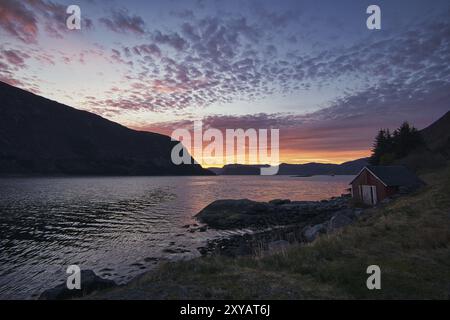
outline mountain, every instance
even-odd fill
[[[449,111],[439,119],[427,127],[419,131],[419,132],[423,139],[424,144],[403,158],[396,160],[393,164],[406,166],[415,171],[421,171],[446,166],[450,158],[450,111]]]
[[[439,119],[429,126],[421,130],[420,132],[426,144],[431,151],[439,153],[446,157],[448,160],[450,157],[450,111],[449,111]]]
[[[203,175],[214,174],[198,165],[174,165],[171,160],[171,149],[177,143],[166,136],[154,133],[137,131],[133,130],[89,112],[76,109],[39,96],[4,83],[0,81],[0,174],[56,174],[99,175]]]
[[[368,164],[368,158],[363,158],[339,164],[311,163],[301,164],[281,164],[279,170],[279,175],[302,175],[306,176],[311,175],[346,175],[357,174],[362,168]]]
[[[278,175],[298,175],[302,176],[321,175],[348,175],[357,174],[362,168],[368,164],[368,158],[363,158],[339,164],[313,163],[299,164],[285,164],[287,163],[280,164],[279,168]],[[251,165],[229,164],[231,165],[226,165],[221,168],[207,168],[210,170],[219,175],[260,175],[260,168],[268,165]]]

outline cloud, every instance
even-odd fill
[[[156,43],[161,44],[165,44],[170,46],[179,51],[186,49],[188,44],[186,40],[181,37],[178,33],[164,34],[160,31],[158,29],[153,35],[153,39]]]
[[[49,1],[39,0],[27,0],[28,5],[32,8],[32,10],[40,15],[40,18],[43,23],[45,31],[51,36],[57,38],[61,38],[64,36],[62,35],[67,29],[65,23],[67,18],[66,11],[67,7],[66,6]]]
[[[152,44],[146,44],[138,45],[133,47],[133,53],[134,53],[140,56],[143,55],[148,55],[152,56],[161,57],[161,51],[159,47],[155,44],[151,43]]]
[[[10,0],[2,0],[0,3],[0,27],[10,35],[17,38],[25,43],[30,42],[35,42],[38,31],[37,21],[33,11],[26,7],[24,3],[20,1]]]
[[[328,162],[341,162],[369,155],[374,136],[380,128],[396,129],[403,121],[407,121],[420,129],[426,127],[449,110],[450,92],[450,85],[448,81],[441,80],[430,83],[425,83],[421,90],[417,90],[415,84],[400,84],[394,87],[389,84],[378,85],[336,100],[329,107],[308,114],[282,113],[267,114],[263,113],[238,116],[230,115],[212,115],[202,118],[203,128],[215,128],[221,130],[224,134],[226,129],[269,129],[274,128],[280,130],[280,152],[282,161],[295,162],[315,161],[317,159]],[[136,125],[133,127],[142,130],[147,130],[169,135],[177,128],[184,128],[193,131],[193,120],[178,121]]]
[[[0,3],[0,28],[4,30],[7,34],[14,37],[24,43],[29,44],[36,44],[39,31],[43,31],[51,37],[58,38],[62,38],[67,29],[65,24],[67,16],[66,11],[67,7],[61,4],[55,3],[51,1],[41,0],[26,0],[22,1],[10,0],[2,0]],[[85,17],[83,20],[84,25],[89,31],[93,26],[92,20]]]
[[[34,84],[29,77],[17,77],[16,75],[18,71],[27,69],[27,61],[31,58],[29,54],[22,51],[9,48],[6,48],[5,45],[0,44],[0,81],[5,82],[11,85],[15,86],[19,86],[33,92],[38,93],[39,91],[38,86]]]
[[[259,4],[255,2],[252,7],[255,13],[257,14],[258,18],[276,28],[282,28],[287,26],[290,22],[294,21],[298,21],[300,14],[299,10],[295,9],[287,11],[280,12],[268,10]]]
[[[301,92],[313,89],[319,95],[322,88],[331,91],[332,100],[322,102],[319,112],[300,114],[302,109],[299,102],[298,113],[237,116],[218,115],[204,118],[205,124],[220,127],[283,128],[282,138],[286,149],[319,150],[367,150],[373,132],[383,126],[396,127],[399,120],[409,120],[418,126],[426,125],[448,109],[450,74],[450,25],[448,14],[414,23],[405,28],[377,33],[367,33],[366,38],[351,42],[343,42],[338,46],[329,45],[304,49],[316,40],[303,29],[298,30],[301,24],[295,24],[300,12],[294,8],[288,11],[278,6],[271,11],[256,5],[251,14],[238,13],[233,15],[221,12],[214,15],[208,10],[209,4],[198,3],[206,9],[194,12],[189,10],[172,11],[168,19],[150,30],[141,16],[124,9],[109,10],[98,21],[110,31],[114,32],[114,41],[106,38],[99,49],[98,60],[114,68],[109,90],[102,91],[98,96],[89,91],[85,106],[98,113],[120,116],[139,111],[164,112],[181,115],[203,107],[206,114],[208,106],[227,108],[230,103],[247,100],[253,103],[274,95],[301,96]],[[53,37],[63,37],[66,7],[52,1],[42,0],[13,1],[3,0],[0,4],[0,27],[3,32],[28,45],[23,52],[20,46],[0,46],[0,77],[24,86],[32,82],[21,71],[38,65],[37,69],[61,61],[65,63],[89,61],[91,52],[78,50],[74,53],[33,50],[29,44],[37,41],[40,31]],[[160,124],[141,126],[163,130],[182,123]],[[83,28],[93,29],[93,20],[83,17]],[[95,30],[100,35],[107,30]],[[317,28],[326,33],[319,23]]]
[[[299,163],[319,160],[326,162],[340,162],[368,155],[370,149],[373,136],[376,132],[376,127],[372,133],[367,128],[367,121],[358,122],[345,120],[338,121],[322,120],[315,119],[315,115],[270,114],[261,113],[251,115],[235,116],[215,115],[202,118],[203,130],[210,128],[219,129],[225,137],[226,129],[279,129],[280,135],[280,161]],[[156,132],[170,136],[175,129],[184,128],[189,130],[193,135],[193,121],[184,120],[172,122],[156,123],[145,125],[135,125],[134,129]],[[210,142],[205,140],[204,147]],[[362,134],[354,134],[362,130]]]
[[[189,19],[193,19],[195,16],[193,11],[192,10],[188,10],[184,9],[185,10],[174,10],[170,12],[170,14],[176,17],[184,19],[188,18]]]
[[[94,23],[92,19],[88,18],[83,18],[85,19],[82,19],[83,28],[87,29],[88,30],[93,30],[94,28]]]
[[[1,52],[0,52],[5,58],[8,63],[15,66],[22,67],[25,65],[25,60],[30,56],[26,54],[16,50],[5,50]]]
[[[130,14],[127,9],[122,9],[118,10],[113,10],[110,17],[103,17],[98,20],[110,30],[117,33],[132,33],[138,35],[144,35],[146,26],[144,20],[139,16]]]
[[[224,105],[237,100],[255,102],[276,93],[289,94],[312,88],[334,88],[341,92],[341,97],[356,106],[354,112],[363,106],[369,106],[379,99],[392,99],[402,90],[403,94],[423,93],[441,81],[449,82],[450,40],[450,21],[441,18],[411,26],[407,31],[401,31],[364,39],[351,45],[308,53],[283,50],[273,38],[272,30],[250,22],[245,18],[237,16],[211,17],[182,21],[180,28],[165,32],[156,29],[150,33],[151,42],[119,49],[127,59],[124,63],[134,62],[125,79],[130,85],[114,103],[118,113],[132,109],[158,112],[183,110],[194,107],[203,108],[215,103]],[[381,85],[386,85],[383,97],[357,94]],[[281,15],[288,21],[291,15]],[[397,88],[392,92],[388,92],[388,88]],[[102,101],[97,101],[97,107],[102,105]],[[103,105],[111,109],[104,101]]]

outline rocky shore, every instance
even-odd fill
[[[320,201],[292,201],[285,199],[277,199],[267,202],[257,202],[246,199],[234,200],[218,200],[213,202],[198,213],[196,217],[199,221],[212,228],[219,229],[237,229],[250,228],[253,232],[242,235],[237,235],[227,238],[210,241],[207,246],[198,248],[201,254],[206,255],[216,254],[232,256],[258,254],[264,251],[278,251],[293,243],[304,243],[313,241],[319,234],[331,233],[352,223],[357,217],[363,213],[363,209],[354,207],[351,201],[350,195],[342,195],[342,196]]]
[[[358,216],[362,214],[363,210],[352,205],[350,195],[342,195],[342,196],[320,201],[293,201],[285,199],[277,199],[267,202],[257,202],[246,199],[234,200],[217,200],[207,206],[196,215],[199,224],[187,225],[183,226],[189,232],[204,232],[209,228],[224,230],[241,230],[246,228],[249,232],[225,238],[209,241],[206,246],[197,248],[202,255],[223,255],[231,257],[249,255],[257,255],[267,251],[274,252],[283,250],[291,244],[311,242],[321,234],[333,232],[352,223]],[[68,290],[65,283],[43,292],[39,298],[48,300],[79,298],[96,291],[119,286],[113,281],[101,278],[91,270],[83,270],[81,275],[83,283],[83,290]],[[166,248],[165,253],[183,253],[186,249],[176,249]]]

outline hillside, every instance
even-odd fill
[[[440,153],[444,155],[448,159],[450,159],[450,111],[446,113],[446,114],[429,126],[420,131],[420,132],[426,143],[428,147],[431,151]]]
[[[278,175],[298,175],[302,176],[321,175],[348,175],[357,174],[362,168],[368,164],[368,157],[355,160],[339,164],[316,163],[296,164],[281,163],[279,167]],[[222,168],[211,168],[210,170],[220,175],[259,175],[261,166],[255,165],[251,165],[229,164],[231,165],[226,165]]]
[[[198,165],[185,165],[177,166],[172,163],[170,156],[172,147],[178,142],[171,141],[170,137],[154,133],[135,131],[91,113],[73,108],[47,99],[4,83],[0,82],[0,174],[88,174],[111,175],[203,175],[212,173],[203,169]]]
[[[427,127],[419,131],[419,132],[423,139],[424,144],[403,158],[395,160],[392,164],[404,165],[415,171],[425,171],[440,167],[444,167],[450,159],[450,111],[449,111],[439,119]]]

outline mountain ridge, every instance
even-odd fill
[[[361,158],[354,160],[348,161],[341,164],[319,163],[314,162],[302,164],[295,164],[283,163],[279,165],[279,170],[277,175],[297,175],[301,176],[322,175],[348,175],[357,174],[364,166],[368,164],[368,158]],[[210,170],[219,175],[260,175],[260,168],[269,165],[252,165],[230,164],[224,166],[221,168],[207,168]]]
[[[400,159],[395,160],[393,164],[406,166],[412,170],[417,171],[429,170],[440,167],[445,167],[450,159],[450,111],[447,111],[445,114],[428,126],[420,130],[419,131],[424,143],[411,153]]]
[[[0,174],[8,174],[107,175],[207,175],[214,174],[198,165],[176,165],[171,162],[170,156],[172,148],[179,142],[171,141],[170,137],[156,133],[134,130],[90,112],[74,108],[7,84],[0,81]]]

